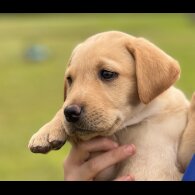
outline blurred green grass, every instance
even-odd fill
[[[0,180],[63,180],[63,174],[62,163],[70,147],[68,144],[59,151],[51,152],[47,155],[37,154],[33,154],[28,150],[27,145],[30,137],[35,132],[45,123],[50,120],[61,105],[63,101],[63,77],[67,61],[73,48],[80,42],[92,35],[99,32],[110,30],[118,30],[126,32],[136,36],[141,36],[146,37],[172,56],[179,61],[182,69],[181,79],[176,85],[184,91],[189,98],[195,88],[194,64],[195,58],[195,25],[187,14],[183,14],[1,14],[0,17],[0,145]],[[27,61],[24,57],[25,49],[34,44],[40,44],[49,48],[51,55],[48,60],[37,63]]]

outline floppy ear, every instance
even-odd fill
[[[66,98],[66,92],[67,94],[66,89],[66,78],[64,78],[64,102]]]
[[[64,77],[64,102],[66,100],[67,92],[67,87],[66,89],[67,82],[66,84],[67,81],[65,75]],[[72,60],[73,54],[74,56],[75,51],[77,48],[78,46],[79,48],[79,44],[73,51],[69,59],[67,65],[67,69],[70,65]]]
[[[159,48],[143,38],[134,38],[136,39],[131,39],[131,42],[129,43],[127,47],[130,52],[133,56],[135,60],[136,71],[138,90],[139,97],[141,101],[142,102],[146,104],[148,103],[167,89],[179,78],[180,72],[180,68],[178,62],[169,56]]]

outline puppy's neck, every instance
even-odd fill
[[[156,100],[153,100],[152,102],[147,105],[146,105],[142,103],[140,103],[140,104],[133,115],[129,119],[125,121],[122,127],[123,128],[124,128],[138,124],[154,115],[160,112],[161,109]]]
[[[159,116],[161,114],[167,113],[171,111],[172,112],[176,112],[182,109],[186,109],[186,103],[187,105],[189,104],[183,93],[178,89],[174,87],[170,87],[169,89],[164,92],[156,98],[146,105],[147,104],[140,103],[133,114],[133,116],[132,116],[125,121],[122,127],[122,129],[130,126],[138,124],[144,121],[153,117]],[[185,103],[181,104],[180,105],[180,101],[185,101]]]

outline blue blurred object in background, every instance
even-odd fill
[[[32,45],[32,46],[28,48],[25,52],[25,58],[29,60],[38,62],[46,60],[49,56],[49,50],[46,46],[42,45]]]
[[[188,166],[184,174],[182,181],[195,181],[195,155],[193,155],[193,157]]]

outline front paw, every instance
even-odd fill
[[[42,127],[39,131],[32,136],[29,142],[28,147],[33,153],[46,153],[50,151],[51,150],[55,150],[59,149],[65,144],[66,140],[66,135],[64,129],[49,129],[48,125],[46,123],[46,125]]]

